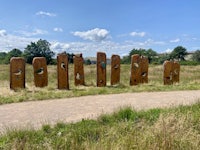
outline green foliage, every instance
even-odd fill
[[[187,52],[186,48],[185,48],[181,46],[178,46],[175,48],[174,49],[171,53],[171,57],[174,59],[176,59],[180,61],[186,60],[185,59],[185,55],[186,57]]]
[[[196,50],[192,56],[192,60],[199,62],[200,62],[200,50]]]
[[[8,64],[9,63],[11,58],[14,57],[21,57],[23,53],[23,52],[18,49],[14,49],[9,52],[7,54],[4,60],[4,63]]]
[[[54,52],[50,50],[50,43],[48,41],[44,40],[40,40],[42,39],[38,40],[35,44],[35,42],[31,42],[31,44],[29,45],[27,45],[26,49],[25,47],[24,55],[26,59],[27,63],[32,64],[32,61],[34,57],[45,57],[48,65],[49,64],[52,62],[52,57],[54,56]]]
[[[86,65],[91,65],[91,60],[89,59],[88,58],[85,62]]]
[[[130,51],[128,56],[124,56],[121,61],[121,63],[126,64],[130,63],[131,61],[131,56],[135,54],[139,54],[141,57],[142,55],[147,57],[149,59],[149,63],[153,63],[152,62],[157,60],[157,56],[158,56],[157,52],[153,51],[155,50],[150,49],[146,50],[147,49],[134,49]]]

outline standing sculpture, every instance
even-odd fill
[[[101,87],[106,86],[106,54],[102,52],[98,52],[97,55],[97,87]]]
[[[74,63],[74,81],[76,86],[79,85],[85,85],[84,76],[84,69],[83,65],[84,61],[82,55],[83,54],[79,54],[75,55],[73,59]]]
[[[111,60],[111,85],[114,85],[119,83],[120,81],[120,56],[118,55],[112,55]]]
[[[21,88],[25,88],[25,62],[24,58],[18,57],[12,57],[10,61],[10,88],[14,90]]]
[[[44,57],[35,57],[33,60],[32,65],[33,63],[34,77],[34,82],[36,87],[44,87],[48,85],[48,76],[47,69],[46,58]]]
[[[69,89],[69,84],[68,69],[68,57],[67,55],[63,53],[64,54],[58,54],[57,59],[57,74],[58,78],[57,76],[58,82],[58,89]]]

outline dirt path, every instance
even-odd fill
[[[73,122],[81,120],[83,118],[94,118],[98,116],[103,113],[110,113],[120,108],[120,107],[129,106],[133,107],[137,110],[143,109],[147,109],[159,107],[167,107],[176,106],[181,104],[186,105],[194,103],[200,100],[200,89],[195,91],[184,91],[162,92],[153,92],[133,93],[129,93],[109,95],[88,96],[72,98],[61,99],[53,100],[37,101],[20,103],[8,104],[0,106],[0,132],[2,132],[9,128],[20,128],[24,127],[29,128],[40,128],[44,124],[54,124],[57,122]]]

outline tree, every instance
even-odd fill
[[[45,57],[48,65],[49,64],[52,62],[52,57],[54,56],[54,52],[50,50],[50,43],[48,41],[40,39],[41,40],[39,40],[35,43],[36,42],[31,42],[31,44],[26,46],[24,53],[25,59],[26,57],[26,62],[30,64],[31,64],[34,57]]]
[[[18,49],[14,48],[16,49],[14,49],[7,53],[7,54],[4,60],[4,63],[8,64],[9,63],[11,58],[14,57],[21,57],[23,53],[23,52]]]
[[[175,48],[174,49],[171,53],[171,57],[174,59],[179,59],[177,60],[181,61],[186,59],[184,58],[187,54],[187,52],[186,48],[185,48],[181,46],[178,46]]]
[[[156,61],[158,55],[157,52],[153,51],[155,50],[150,49],[146,50],[147,49],[134,49],[130,51],[128,56],[124,56],[121,61],[123,63],[130,63],[131,61],[131,56],[135,54],[139,54],[141,56],[145,56],[149,59],[149,63],[154,62],[152,61]]]
[[[200,50],[196,50],[192,56],[192,59],[195,61],[200,62]]]

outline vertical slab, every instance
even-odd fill
[[[106,54],[102,52],[97,52],[97,87],[101,87],[106,86]]]
[[[138,85],[141,81],[141,65],[140,61],[141,59],[139,55],[137,54],[135,54],[131,56],[131,72],[130,81],[130,85]]]
[[[180,72],[180,65],[176,60],[173,64],[173,82],[179,82]]]
[[[163,65],[164,69],[163,76],[164,85],[169,85],[173,84],[173,62],[171,61],[165,61]]]
[[[141,83],[148,83],[148,71],[149,61],[147,57],[141,56],[141,61],[140,59],[141,63],[140,61],[141,67]]]
[[[118,55],[112,55],[111,60],[111,85],[118,84],[120,81],[120,56]]]
[[[33,63],[34,77],[34,82],[36,87],[44,87],[48,85],[48,78],[47,69],[46,58],[42,57],[35,57],[33,60],[32,65]]]
[[[73,59],[74,63],[74,83],[76,86],[79,85],[85,85],[84,76],[84,69],[83,65],[84,61],[82,55],[83,54],[78,54],[80,55],[75,55]]]
[[[69,89],[69,84],[68,69],[68,56],[65,54],[58,54],[57,59],[57,73],[58,85],[58,89]]]
[[[21,88],[25,88],[25,62],[24,58],[18,57],[12,57],[10,61],[10,88],[14,90]]]

